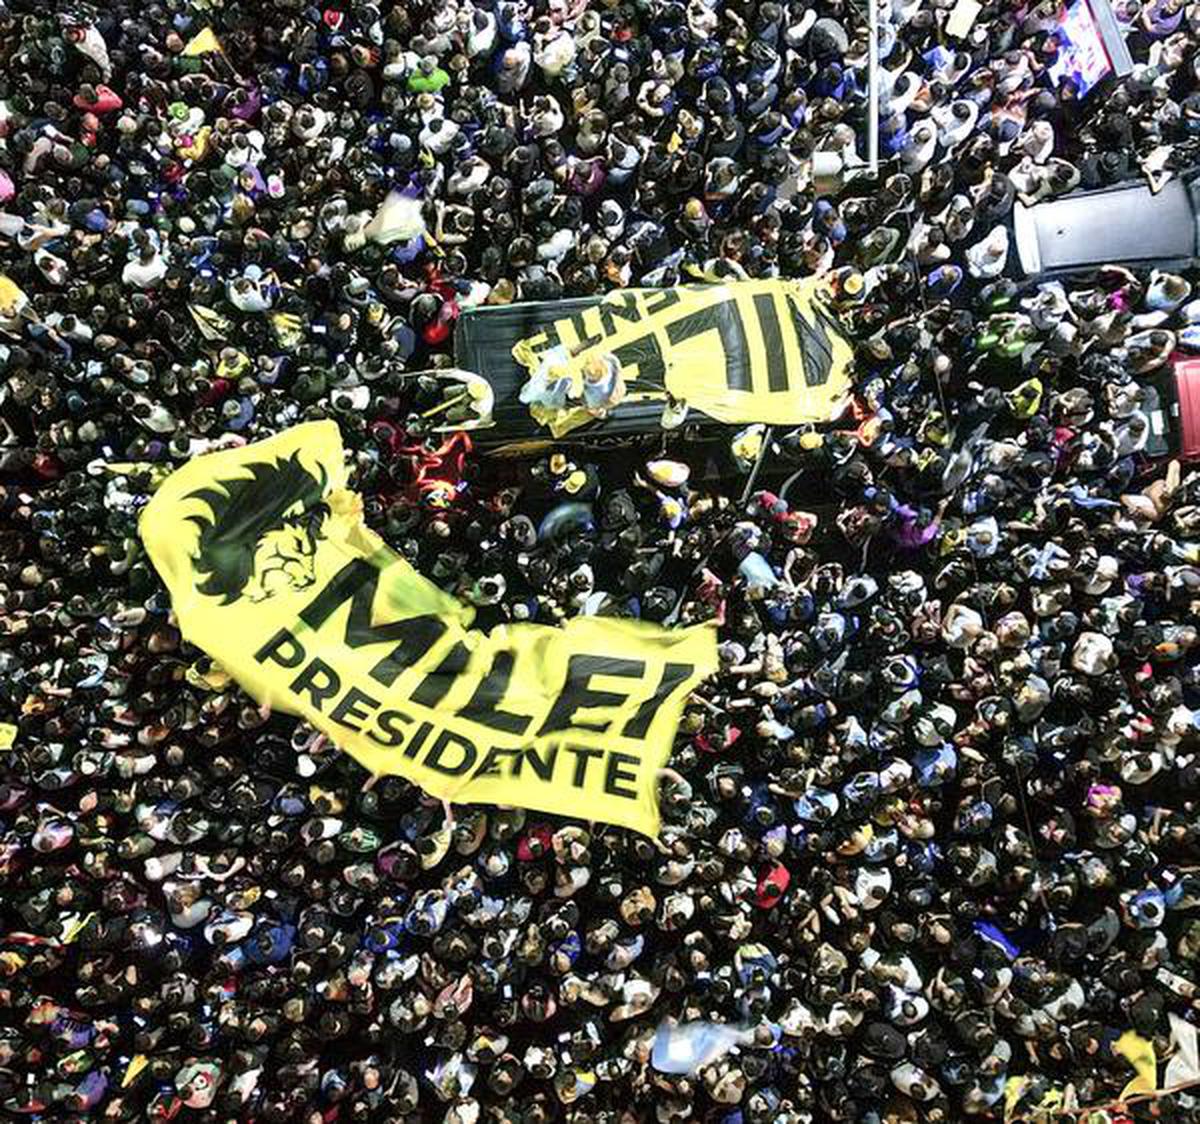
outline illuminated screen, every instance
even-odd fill
[[[1056,87],[1069,78],[1073,81],[1079,97],[1083,97],[1113,69],[1101,33],[1086,0],[1076,0],[1060,17],[1059,39],[1060,44],[1058,53],[1048,72]]]

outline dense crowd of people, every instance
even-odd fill
[[[853,175],[866,150],[868,41],[865,11],[837,0],[447,0],[443,2],[12,0],[0,9],[0,770],[0,1105],[6,1115],[83,1120],[665,1122],[950,1121],[1112,1101],[1133,1075],[1113,1043],[1129,1029],[1167,1054],[1173,1016],[1199,1017],[1200,475],[1162,450],[1149,396],[1174,355],[1200,344],[1200,300],[1191,271],[1107,268],[1054,281],[1021,278],[1009,223],[1014,202],[1188,169],[1200,131],[1200,8],[1174,0],[1119,4],[1135,71],[1088,96],[1046,77],[1060,44],[1057,4],[880,0],[880,174]],[[443,807],[398,777],[375,778],[296,720],[258,707],[181,637],[136,533],[138,513],[163,475],[191,457],[326,416],[339,421],[369,523],[440,585],[478,606],[480,626],[599,613],[718,624],[722,669],[689,703],[662,791],[661,837],[491,806]],[[712,279],[823,276],[855,354],[853,406],[834,426],[688,441],[685,431],[612,453],[569,442],[531,462],[492,459],[429,426],[442,388],[412,372],[450,365],[456,319],[466,308]],[[850,172],[842,186],[813,181],[813,153],[835,153]],[[1187,1091],[1154,1102],[1160,1119],[1195,1119]]]

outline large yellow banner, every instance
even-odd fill
[[[820,280],[772,280],[686,285],[663,289],[633,289],[610,293],[598,304],[552,322],[537,334],[515,344],[512,356],[531,372],[530,387],[521,393],[536,418],[559,436],[601,415],[587,406],[599,400],[592,387],[610,365],[620,382],[620,393],[609,395],[603,406],[616,408],[620,401],[669,397],[722,422],[796,425],[834,420],[849,401],[852,349],[840,333],[823,301]]]
[[[667,760],[686,696],[717,664],[715,637],[710,627],[670,630],[634,621],[576,617],[560,627],[519,624],[483,632],[471,628],[474,612],[427,580],[364,525],[359,497],[348,490],[340,434],[334,421],[306,423],[260,443],[197,457],[164,480],[141,516],[140,532],[150,557],[168,587],[182,634],[221,664],[258,702],[305,718],[376,774],[400,774],[450,802],[512,805],[616,824],[654,836],[658,832],[657,773]]]

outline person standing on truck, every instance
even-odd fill
[[[625,399],[625,386],[619,360],[612,352],[588,357],[583,368],[583,397],[585,408],[594,418],[602,418]]]

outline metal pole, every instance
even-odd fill
[[[875,177],[878,171],[879,151],[879,51],[878,28],[878,0],[868,0],[869,44],[868,71],[869,90],[868,113],[868,169],[870,177]]]

